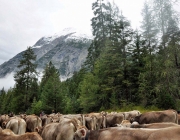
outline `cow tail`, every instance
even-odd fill
[[[83,113],[82,116],[82,125],[85,126],[85,118]]]
[[[77,122],[78,121],[74,118],[69,121],[69,122],[73,124],[75,128],[75,131],[78,129],[79,125]]]
[[[178,114],[179,113],[175,112],[176,116],[175,115],[176,119],[175,121],[178,125],[179,122],[178,121]]]
[[[42,127],[41,119],[37,116],[37,126],[35,127]]]
[[[103,128],[106,128],[106,117],[107,116],[103,115]]]
[[[21,129],[20,126],[21,128],[20,124],[20,120],[18,120],[18,135],[22,134],[21,133]]]

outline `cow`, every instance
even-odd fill
[[[180,114],[178,114],[178,123],[180,126]]]
[[[26,131],[29,132],[36,132],[36,128],[38,127],[41,128],[42,126],[42,121],[39,116],[35,115],[27,115],[25,119],[27,126],[27,127]]]
[[[2,130],[0,127],[0,140],[43,140],[41,136],[36,132],[26,133],[21,135],[17,135],[13,133],[10,129],[6,129]]]
[[[143,113],[138,116],[137,116],[133,119],[131,119],[131,123],[135,121],[139,123],[140,124],[158,123],[159,122],[172,122],[178,124],[178,120],[177,113],[175,110],[166,110],[162,111],[152,111]]]
[[[10,129],[11,130],[16,134],[20,135],[25,133],[26,131],[26,124],[25,120],[18,117],[11,117],[7,123],[6,124],[6,129]]]
[[[122,124],[121,123],[124,119],[124,114],[122,113],[117,113],[113,114],[107,114],[106,117],[106,127],[115,127],[117,123],[118,124]]]
[[[85,121],[84,114],[69,114],[65,115],[61,115],[61,118],[68,118],[73,119],[74,118],[78,119],[81,123],[81,125],[85,125]]]
[[[85,119],[85,126],[88,128],[86,129],[92,130],[96,130],[97,119],[96,116],[92,115],[93,116],[86,116]]]
[[[126,127],[130,128],[132,124],[131,123],[129,120],[124,120],[120,123],[122,124],[116,124],[117,127]]]
[[[156,123],[144,124],[132,123],[130,127],[133,128],[147,128],[152,129],[157,128],[155,129],[159,128],[163,128],[175,126],[180,126],[180,125],[179,125],[175,123],[164,122],[162,123]]]
[[[137,128],[138,129],[131,128],[127,128],[111,127],[99,130],[88,130],[88,131],[82,128],[77,130],[75,133],[74,138],[74,140],[179,140],[180,138],[180,129],[179,125],[178,127],[174,126],[176,127],[171,127],[159,129],[155,129]]]
[[[0,127],[5,128],[3,125],[3,122],[7,121],[9,118],[10,117],[6,114],[2,115],[0,117]]]
[[[40,117],[42,121],[42,127],[45,126],[45,125],[53,122],[53,118],[52,117],[47,115],[44,115]]]
[[[74,118],[72,119],[65,118],[58,123],[52,123],[48,124],[45,126],[44,127],[41,134],[40,135],[42,136],[43,140],[73,140],[74,135],[75,131],[79,128],[81,128],[80,123],[81,125],[80,121]],[[85,128],[84,126],[83,128]],[[87,131],[87,128],[86,129]]]
[[[124,116],[125,121],[126,120],[130,120],[129,121],[137,116],[139,116],[141,114],[140,111],[136,110],[132,110],[134,111],[123,112]]]
[[[90,130],[98,130],[102,128],[105,128],[106,126],[105,122],[106,123],[105,115],[106,117],[106,112],[103,111],[99,113],[94,113],[94,112],[87,114],[85,114],[85,119],[86,125],[89,129]]]

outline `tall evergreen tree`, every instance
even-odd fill
[[[166,43],[167,41],[165,37],[164,38],[166,31],[167,33],[168,23],[172,16],[172,13],[176,12],[175,11],[173,7],[173,5],[176,0],[152,0],[153,6],[154,15],[153,17],[155,20],[157,27],[159,30],[160,35],[159,36],[161,37],[162,45],[161,44],[162,49],[166,47]]]
[[[4,108],[4,104],[6,93],[4,89],[4,86],[0,91],[0,103],[1,101],[0,108],[0,114],[6,113],[3,111],[5,111]]]
[[[104,48],[108,33],[107,28],[108,28],[107,23],[107,19],[105,14],[106,14],[107,5],[102,1],[104,0],[98,0],[92,4],[92,9],[94,13],[94,17],[91,19],[92,33],[94,37],[92,43],[89,48],[88,53],[87,59],[85,63],[85,67],[89,69],[87,70],[92,70],[94,68],[94,64],[97,59],[99,56],[103,48]]]
[[[35,91],[34,96],[31,96],[31,93],[32,83],[37,83],[37,77],[36,64],[34,64],[36,57],[32,48],[33,47],[28,47],[24,52],[21,59],[19,64],[18,67],[20,70],[16,72],[15,76],[14,74],[15,86],[15,93],[13,98],[14,104],[16,104],[14,111],[18,111],[16,112],[23,111],[27,111],[27,109],[30,109],[31,104],[33,100],[32,98],[36,97],[38,93],[38,89],[32,89]],[[22,102],[19,102],[20,101]]]
[[[141,23],[141,28],[142,34],[144,38],[146,41],[146,45],[149,51],[150,55],[156,51],[157,51],[158,47],[157,49],[157,40],[158,42],[157,37],[158,29],[156,25],[155,20],[153,16],[153,11],[150,4],[146,1],[145,0],[144,6],[141,13],[143,18],[143,21]]]
[[[42,109],[47,113],[51,113],[53,109],[56,113],[57,111],[61,112],[63,110],[61,110],[63,106],[62,103],[62,96],[60,92],[60,76],[59,72],[52,63],[51,60],[46,66],[46,67],[43,73],[44,73],[41,83],[41,95],[40,99],[42,102]]]

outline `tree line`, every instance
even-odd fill
[[[94,16],[91,20],[92,32],[94,38],[88,50],[88,55],[80,71],[75,72],[73,76],[65,81],[60,81],[60,76],[59,72],[55,67],[52,62],[49,62],[44,69],[42,78],[38,83],[36,68],[34,62],[36,58],[31,47],[27,48],[19,65],[20,70],[14,76],[15,86],[6,92],[3,88],[0,93],[0,113],[8,113],[10,110],[16,113],[21,112],[25,112],[38,114],[42,110],[50,114],[52,110],[63,113],[81,113],[121,108],[127,105],[139,105],[145,107],[154,106],[163,109],[178,109],[180,106],[180,43],[179,16],[173,5],[178,2],[171,0],[153,0],[145,1],[142,11],[142,15],[143,19],[141,23],[140,29],[133,30],[130,22],[119,9],[115,3],[105,2],[102,0],[96,0],[92,5]]]

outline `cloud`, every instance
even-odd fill
[[[0,90],[4,87],[5,90],[7,91],[9,89],[11,88],[9,87],[13,88],[15,83],[14,79],[13,75],[14,77],[14,73],[11,73],[7,75],[3,78],[0,78],[0,82],[1,88],[0,86],[1,89]]]
[[[9,60],[10,59],[12,55],[9,56],[9,53],[6,52],[9,51],[15,56],[18,53],[26,49],[28,47],[26,46],[31,46],[35,44],[38,39],[45,35],[49,32],[54,32],[53,28],[50,22],[50,15],[56,10],[61,7],[58,0],[47,1],[47,0],[17,0],[0,0],[0,34],[0,49],[4,49],[7,50],[3,52],[10,58],[4,57],[5,58],[0,57],[0,62]]]

